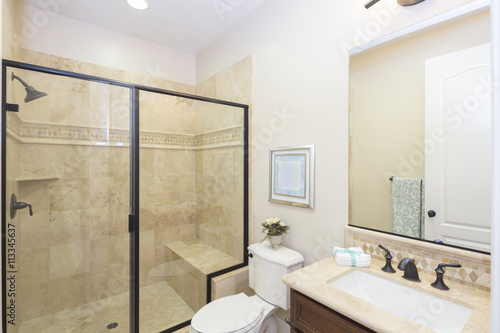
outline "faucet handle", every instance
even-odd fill
[[[385,257],[386,259],[386,264],[381,270],[388,273],[394,273],[396,272],[393,268],[391,264],[392,256],[389,250],[380,244],[377,246],[387,252],[386,253]]]
[[[449,264],[445,263],[440,263],[436,269],[437,271],[437,269],[441,269],[442,271],[442,267],[453,267],[458,268],[462,267],[462,265],[458,263],[453,263]]]
[[[462,267],[462,265],[457,263],[448,264],[444,263],[440,263],[435,270],[436,274],[436,278],[435,282],[431,283],[431,286],[441,290],[449,290],[449,288],[444,282],[443,277],[445,272],[443,268],[444,267],[453,267],[458,268]]]
[[[392,259],[393,258],[389,250],[382,245],[380,244],[377,246],[382,249],[386,252],[385,258],[387,259],[388,258]]]

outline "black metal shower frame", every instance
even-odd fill
[[[105,78],[51,68],[3,59],[2,64],[2,108],[1,161],[2,165],[1,172],[2,187],[1,191],[2,209],[2,223],[1,227],[2,243],[2,331],[7,333],[7,285],[6,280],[7,276],[6,243],[7,208],[6,177],[6,121],[7,103],[6,96],[7,74],[7,67],[33,71],[118,86],[130,88],[130,165],[131,169],[130,186],[130,211],[129,218],[130,250],[130,329],[130,333],[139,333],[139,247],[140,243],[139,234],[139,164],[140,153],[139,110],[140,106],[139,99],[140,91],[149,92],[234,107],[242,108],[244,112],[243,146],[244,150],[244,176],[243,241],[243,263],[209,274],[207,278],[207,303],[211,301],[211,279],[215,277],[248,265],[247,249],[249,240],[248,228],[249,222],[249,105],[243,104],[146,86],[133,84]],[[171,333],[190,324],[189,320],[166,330],[160,333]]]

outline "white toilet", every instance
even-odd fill
[[[282,276],[301,268],[304,261],[303,256],[297,252],[282,246],[274,250],[270,246],[267,241],[260,244],[249,245],[249,284],[257,295],[249,297],[242,293],[221,298],[206,305],[195,314],[191,321],[190,333],[277,333],[277,326],[274,314],[278,307],[288,311],[290,304],[290,294],[289,289],[282,281]]]

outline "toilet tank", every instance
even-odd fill
[[[258,296],[270,303],[280,307],[285,310],[288,310],[290,306],[290,290],[282,281],[283,276],[301,268],[305,258],[299,253],[286,247],[280,246],[273,250],[268,242],[264,242],[250,245],[248,248],[250,254],[249,263],[249,284]]]

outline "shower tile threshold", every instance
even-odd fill
[[[68,309],[49,315],[36,318],[23,322],[20,327],[18,333],[74,333],[78,332],[101,333],[129,333],[129,293],[127,292],[82,305],[72,309]],[[194,312],[172,288],[165,282],[160,282],[140,288],[140,332],[156,333],[183,322],[192,318]],[[114,323],[119,324],[110,330],[107,326]]]

